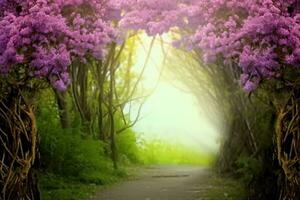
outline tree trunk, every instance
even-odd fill
[[[5,200],[39,200],[40,196],[38,187],[37,178],[34,165],[38,156],[37,148],[38,140],[35,115],[34,116],[33,106],[27,103],[23,95],[19,89],[10,88],[3,92],[4,96],[0,97],[0,154],[0,185],[1,195],[0,199]]]
[[[57,103],[59,109],[59,113],[60,117],[61,127],[64,129],[70,128],[70,120],[68,110],[67,93],[68,92],[60,92],[55,89],[54,90],[55,94]]]
[[[103,88],[103,84],[99,86],[100,88],[99,87],[98,102],[98,119],[99,135],[99,139],[104,142],[106,142],[106,138],[104,126],[103,105],[103,99],[104,93]]]
[[[113,105],[114,95],[114,89],[115,73],[113,65],[111,65],[110,68],[110,84],[109,103],[109,107],[110,125],[110,136],[111,156],[111,160],[112,158],[114,168],[116,169],[118,168],[117,159],[117,153],[115,137],[115,132],[114,113]]]
[[[86,134],[87,135],[91,135],[92,133],[92,122],[91,111],[90,107],[88,103],[88,77],[89,69],[81,63],[79,62],[78,62],[72,66],[72,83],[73,95],[75,103],[75,105],[80,115],[82,123],[84,130],[83,130]]]
[[[92,133],[91,120],[92,122],[91,115],[91,111],[90,107],[88,103],[88,68],[84,67],[82,67],[79,69],[78,78],[78,87],[80,88],[79,99],[80,105],[82,109],[83,113],[83,119],[82,119],[84,127],[85,127],[85,132],[89,135],[93,134]]]

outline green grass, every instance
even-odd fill
[[[40,185],[42,200],[86,200],[90,198],[96,191],[98,187],[96,184],[89,184],[81,182],[77,180],[68,179],[58,176],[56,176],[52,174],[49,174],[45,175],[40,175]]]
[[[150,141],[144,141],[140,148],[140,158],[143,164],[149,165],[156,164],[164,164],[187,165],[194,165],[209,166],[214,162],[215,156],[211,154],[199,152],[192,149],[186,146],[179,144],[173,144],[158,140],[154,140]]]
[[[82,177],[66,177],[62,175],[56,175],[52,173],[39,173],[39,183],[41,194],[42,200],[87,200],[103,187],[108,187],[115,184],[125,180],[135,180],[140,172],[141,168],[135,165],[123,167],[119,169],[114,171],[114,174],[106,174],[106,172],[102,172],[102,180],[105,179],[104,185],[102,182],[98,183],[94,181],[95,177],[97,180],[98,173],[94,177],[91,173],[90,180],[87,176],[82,179]]]
[[[106,181],[105,185],[95,183],[92,175],[91,180],[77,178],[67,177],[56,175],[52,173],[39,173],[39,183],[41,194],[42,200],[87,200],[91,198],[101,187],[106,187],[131,178],[137,175],[134,173],[126,173],[127,169],[120,169],[115,172],[114,176],[108,175],[105,177],[107,181]]]
[[[246,198],[246,192],[243,183],[241,183],[241,181],[228,177],[222,177],[214,176],[210,179],[209,184],[210,186],[207,193],[207,200],[245,200]]]

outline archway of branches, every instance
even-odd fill
[[[202,129],[199,129],[196,135],[204,135],[208,138],[213,135],[218,148],[218,157],[216,162],[219,172],[233,174],[244,177],[253,175],[256,179],[247,179],[246,182],[250,186],[249,194],[252,198],[256,198],[258,194],[264,194],[268,199],[271,195],[275,198],[281,195],[286,195],[290,192],[295,195],[291,186],[284,183],[281,185],[274,184],[279,178],[272,172],[277,171],[280,167],[273,158],[273,152],[276,147],[270,138],[272,138],[275,131],[274,126],[276,115],[276,108],[272,104],[272,100],[266,90],[261,90],[255,93],[247,93],[242,89],[240,79],[240,70],[239,66],[233,64],[226,67],[221,61],[210,65],[201,59],[201,52],[194,50],[179,49],[174,47],[170,39],[172,36],[165,34],[159,37],[153,38],[141,35],[143,48],[146,53],[137,55],[137,59],[145,60],[149,55],[149,59],[155,61],[147,63],[149,68],[154,67],[156,71],[146,70],[145,79],[144,83],[149,86],[149,81],[152,87],[150,91],[157,99],[161,99],[160,103],[164,106],[164,96],[155,94],[155,89],[160,90],[159,83],[167,83],[169,88],[176,88],[177,91],[182,91],[181,95],[188,94],[195,100],[196,106],[192,107],[185,107],[185,103],[191,103],[187,98],[185,101],[177,101],[169,102],[169,107],[173,103],[184,109],[194,108],[199,112],[204,113],[206,121],[209,125],[214,127],[214,133],[206,132],[205,125],[198,122]],[[135,127],[138,131],[151,130],[151,126],[147,125],[147,120],[142,119]],[[273,187],[265,193],[261,189],[265,183],[266,176],[269,176],[268,183]],[[152,111],[164,112],[160,105],[151,107]],[[198,144],[200,148],[210,148],[204,144],[205,136],[202,141],[198,140]],[[156,119],[150,118],[150,123],[156,123],[156,120],[164,121],[157,114]],[[191,137],[183,129],[182,133],[183,137]],[[178,124],[174,117],[170,117],[174,124]],[[186,130],[191,128],[182,124]],[[168,95],[167,90],[165,90],[163,95]],[[195,141],[195,137],[189,138]],[[183,114],[178,111],[177,115]],[[185,116],[192,117],[192,114]],[[281,176],[278,181],[282,181]],[[192,119],[189,121],[197,122]],[[147,102],[145,105],[147,111]],[[173,98],[177,98],[174,94]],[[163,134],[165,130],[160,133]],[[152,51],[156,52],[151,54]]]

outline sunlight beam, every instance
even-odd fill
[[[141,84],[145,92],[155,88],[152,94],[147,100],[141,112],[142,119],[132,128],[136,131],[142,134],[147,139],[153,139],[158,138],[173,143],[181,143],[196,150],[208,152],[217,152],[219,146],[218,141],[219,136],[218,129],[207,117],[208,113],[205,113],[201,107],[208,105],[211,99],[207,99],[201,106],[192,93],[188,93],[184,90],[184,86],[176,80],[169,81],[164,77],[160,78],[160,74],[164,67],[165,61],[164,59],[173,59],[169,57],[165,58],[167,52],[172,48],[170,45],[161,47],[161,41],[156,38],[150,57],[149,62],[145,70]],[[138,74],[142,69],[143,64],[147,58],[147,51],[151,44],[152,39],[144,34],[143,33],[140,37],[141,44],[138,45],[136,58],[136,62],[134,66],[134,69]],[[162,38],[168,40],[167,35]],[[135,111],[130,115],[135,116]]]

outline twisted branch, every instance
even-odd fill
[[[276,133],[277,153],[278,159],[283,170],[286,178],[285,185],[282,192],[280,199],[287,200],[293,200],[297,198],[300,193],[300,89],[294,89],[286,104],[279,109],[276,127]]]
[[[32,105],[28,105],[18,89],[12,91],[0,99],[0,177],[0,181],[1,199],[6,200],[34,200],[39,199],[37,191],[32,186],[34,182],[32,174],[32,168],[34,164],[37,152],[37,131],[35,118]]]

